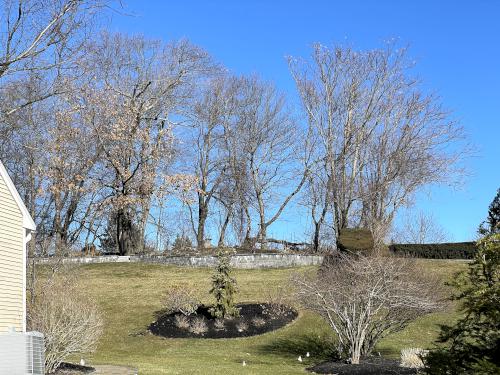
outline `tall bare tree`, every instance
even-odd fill
[[[323,212],[326,206],[330,204],[336,235],[343,228],[351,226],[365,226],[372,230],[378,244],[382,242],[397,210],[408,203],[415,192],[425,185],[442,182],[457,176],[457,164],[464,150],[456,143],[462,139],[463,131],[443,110],[438,97],[424,93],[418,81],[411,76],[410,71],[412,64],[408,61],[406,48],[399,48],[390,42],[384,48],[366,51],[359,51],[340,46],[330,49],[319,44],[315,45],[310,60],[289,59],[290,68],[302,101],[304,115],[316,144],[316,158],[324,168],[318,174],[323,186],[323,199],[313,201],[314,212]],[[320,226],[314,229],[320,231]]]
[[[251,203],[257,214],[258,220],[257,240],[262,248],[266,248],[267,229],[278,219],[292,199],[300,190],[305,183],[308,172],[308,159],[306,153],[302,152],[300,140],[303,136],[300,129],[286,108],[285,97],[277,91],[273,85],[261,81],[254,77],[243,78],[241,92],[240,111],[237,121],[232,129],[228,129],[226,135],[232,139],[232,145],[243,152],[244,160],[244,167],[247,171],[251,190]],[[247,207],[246,216],[249,221],[250,217]]]
[[[197,215],[193,214],[191,205],[189,205],[190,214],[193,230],[196,236],[198,249],[205,248],[205,229],[212,200],[219,190],[220,186],[228,175],[224,172],[228,169],[227,162],[227,155],[225,151],[223,137],[225,129],[229,127],[234,118],[237,107],[237,80],[224,76],[220,76],[211,80],[208,85],[194,105],[193,116],[191,124],[195,154],[194,158],[195,162],[194,174],[198,177],[197,196]]]
[[[101,40],[89,46],[87,63],[91,65],[90,70],[94,72],[94,84],[87,96],[89,107],[95,108],[92,118],[95,136],[103,152],[103,165],[109,172],[101,183],[108,189],[108,200],[113,207],[116,229],[116,242],[120,254],[125,254],[130,250],[134,223],[138,227],[139,237],[137,246],[141,247],[150,211],[156,180],[160,169],[169,164],[171,156],[173,137],[171,130],[174,124],[172,117],[191,96],[197,78],[211,68],[210,59],[204,51],[186,41],[177,42],[167,45],[137,37],[103,34]]]

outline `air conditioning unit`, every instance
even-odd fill
[[[10,333],[0,334],[0,375],[44,375],[44,335],[38,332],[29,332],[25,333],[15,332],[8,332]]]
[[[26,333],[26,341],[27,361],[26,365],[27,371],[26,373],[32,375],[44,375],[44,365],[45,361],[44,354],[44,335],[39,332],[34,331]]]

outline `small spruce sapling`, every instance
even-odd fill
[[[239,316],[239,311],[234,302],[234,297],[237,291],[236,280],[231,275],[230,257],[229,253],[221,249],[218,251],[217,256],[218,262],[216,266],[215,271],[212,277],[212,287],[210,292],[215,298],[215,305],[210,309],[210,313],[216,318],[222,318],[222,319]]]

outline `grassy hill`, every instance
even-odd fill
[[[146,328],[155,318],[155,312],[161,308],[161,298],[170,286],[188,284],[197,288],[204,302],[209,303],[210,269],[197,269],[135,263],[125,264],[96,264],[79,266],[74,272],[78,273],[86,292],[98,301],[105,319],[105,330],[96,353],[86,359],[89,364],[105,364],[130,365],[138,368],[141,375],[166,374],[229,374],[233,373],[252,374],[305,374],[305,368],[328,357],[329,347],[333,337],[325,323],[315,315],[301,310],[298,320],[286,327],[274,332],[250,338],[217,340],[203,339],[163,339],[147,333]],[[404,331],[387,338],[375,349],[385,355],[398,357],[400,348],[412,346],[430,347],[438,331],[437,324],[448,322],[457,316],[451,309],[446,312],[429,315],[415,322]],[[239,287],[238,302],[264,301],[268,291],[279,285],[286,285],[292,272],[313,271],[312,267],[298,269],[234,270]],[[440,260],[417,260],[425,263],[428,268],[446,278],[465,266],[463,262]],[[308,351],[312,354],[301,363],[297,361],[298,355],[303,355]],[[247,361],[247,367],[242,367],[242,360]]]

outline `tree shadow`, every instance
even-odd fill
[[[336,342],[331,338],[323,337],[313,334],[303,334],[305,335],[294,336],[290,338],[280,338],[259,347],[259,352],[266,354],[273,354],[288,357],[291,355],[296,356],[304,356],[308,351],[315,359],[326,360],[331,360],[339,358],[336,348]]]

